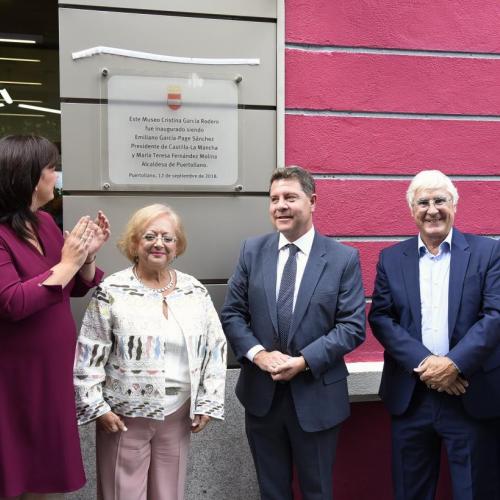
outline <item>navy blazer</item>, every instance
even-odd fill
[[[300,425],[306,432],[319,431],[333,427],[349,416],[349,405],[346,379],[348,372],[342,357],[363,342],[365,334],[365,304],[358,253],[355,249],[341,244],[316,232],[311,250],[298,293],[288,340],[288,354],[294,356],[303,355],[311,371],[300,373],[290,381],[292,395]],[[268,352],[275,349],[277,335],[276,284],[279,232],[247,240],[243,243],[237,267],[228,284],[226,299],[221,315],[225,333],[237,358],[241,363],[241,371],[235,392],[247,411],[256,416],[265,416],[270,409],[276,384],[268,373],[261,370],[244,356],[254,345],[261,344]]]
[[[488,418],[500,416],[500,243],[490,238],[462,233],[453,228],[449,282],[448,323],[450,350],[447,356],[455,362],[469,383],[466,394],[460,397],[467,413],[475,418]],[[380,395],[390,412],[395,415],[401,415],[408,408],[418,377],[412,370],[431,353],[422,343],[421,330],[421,308],[419,278],[419,258],[417,236],[385,249],[380,254],[369,321],[374,334],[385,348]]]

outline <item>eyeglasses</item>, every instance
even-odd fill
[[[159,238],[166,245],[168,245],[176,242],[177,238],[171,236],[166,234],[161,234],[147,233],[142,237],[146,242],[151,243],[156,242]]]
[[[430,207],[431,203],[435,208],[441,208],[445,206],[452,199],[445,197],[435,197],[437,198],[430,199],[424,198],[416,200],[415,205],[421,210],[426,210]]]

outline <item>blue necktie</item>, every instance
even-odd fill
[[[278,331],[280,350],[285,354],[287,350],[288,336],[292,320],[293,310],[293,303],[295,283],[297,267],[296,259],[296,255],[299,249],[296,245],[288,243],[289,255],[284,268],[281,280],[277,303]]]

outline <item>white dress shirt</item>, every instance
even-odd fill
[[[449,348],[448,313],[449,287],[449,279],[451,255],[452,230],[441,244],[437,256],[430,253],[419,235],[418,239],[419,261],[419,275],[422,324],[422,342],[433,354],[444,356],[448,354]]]
[[[173,313],[170,313],[168,318],[164,321],[165,328],[158,331],[165,335],[164,346],[165,351],[164,372],[165,384],[164,407],[164,414],[169,415],[178,410],[189,399],[191,390],[190,381],[189,361],[186,341],[182,330]],[[168,303],[168,297],[165,297],[165,303]]]
[[[289,248],[286,246],[292,243],[300,249],[296,255],[296,260],[297,266],[293,302],[293,308],[294,310],[300,286],[311,250],[315,233],[314,226],[309,231],[293,242],[288,241],[282,233],[279,234],[277,267],[276,282],[276,302],[278,298],[281,280],[285,265],[289,255]],[[259,344],[253,347],[247,352],[246,356],[251,362],[257,353],[265,348]]]

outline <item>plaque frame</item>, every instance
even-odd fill
[[[100,100],[99,127],[100,147],[99,164],[101,190],[105,191],[128,192],[169,191],[176,192],[242,192],[242,148],[244,144],[239,121],[239,108],[240,98],[239,85],[242,76],[236,75],[232,78],[211,73],[180,72],[164,74],[152,74],[142,71],[121,71],[117,69],[111,73],[107,68],[102,68],[100,75]],[[142,118],[148,113],[138,113],[140,106],[158,106],[156,111],[164,117],[166,108],[170,107],[170,93],[167,88],[181,84],[190,86],[191,96],[197,95],[196,88],[210,87],[215,88],[219,84],[231,94],[232,100],[220,95],[215,96],[215,101],[208,104],[192,100],[181,100],[177,108],[184,107],[185,114],[192,114],[199,110],[211,110],[213,116],[222,114],[233,128],[227,135],[231,135],[231,143],[226,148],[230,151],[219,160],[218,152],[222,149],[220,144],[216,143],[217,151],[207,153],[208,161],[186,158],[178,158],[187,150],[173,151],[177,158],[170,159],[149,157],[143,157],[139,161],[152,164],[150,168],[143,170],[143,174],[157,173],[157,177],[142,175],[135,177],[133,182],[128,182],[123,176],[140,173],[126,170],[130,165],[122,161],[124,153],[120,151],[118,159],[114,160],[119,135],[115,129],[117,116],[116,109],[109,107],[124,104],[113,92],[110,96],[109,88],[113,78],[146,83],[146,80],[157,85],[164,85],[167,91],[162,99],[135,98],[125,102],[129,106],[134,106],[130,112],[130,116],[139,117],[143,132],[147,132]],[[193,132],[183,137],[189,142],[196,138],[213,138],[207,145],[214,144],[216,138],[212,135],[198,136]],[[218,124],[209,123],[205,129],[217,129],[217,137],[221,138],[225,129],[221,129],[222,118]],[[184,166],[170,167],[160,164],[168,161],[184,164],[190,171],[178,172]],[[225,162],[234,167],[225,167],[221,183],[218,178],[219,171],[215,169]],[[125,129],[123,140],[127,143],[132,129]],[[117,175],[117,170],[125,163],[125,171]],[[143,146],[151,145],[151,141],[146,138]],[[194,124],[192,128],[203,128],[200,123]],[[168,143],[177,141],[162,139]],[[117,115],[122,115],[126,111],[122,110]],[[190,182],[179,182],[187,178]],[[216,161],[210,156],[217,156]],[[199,165],[189,167],[194,163]]]

